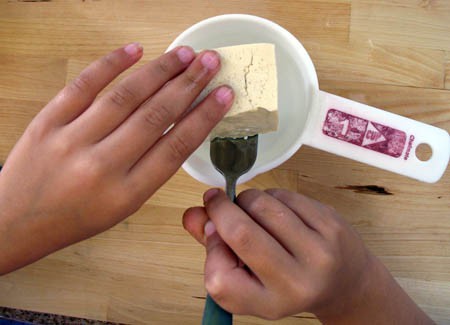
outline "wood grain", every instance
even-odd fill
[[[0,45],[0,51],[10,55],[37,53],[66,58],[71,56],[86,55],[100,55],[131,41],[139,40],[145,48],[155,54],[161,53],[179,33],[194,23],[211,16],[229,13],[251,13],[277,21],[282,17],[283,26],[300,38],[347,41],[349,34],[350,4],[337,2],[271,1],[239,1],[213,2],[200,0],[190,1],[188,6],[180,5],[180,1],[127,1],[113,0],[111,1],[59,1],[48,3],[25,3],[9,2],[0,4],[0,18],[2,22],[0,38],[9,41]]]
[[[26,100],[9,99],[0,97],[0,164],[3,164],[7,155],[20,137],[33,117],[46,103],[41,102]],[[1,90],[0,93],[3,97],[3,93]]]
[[[450,50],[450,36],[448,29],[450,18],[450,2],[446,0],[419,0],[415,1],[405,0],[397,0],[393,1],[385,0],[358,0],[352,2],[351,28],[350,35],[350,39],[369,39],[373,41],[379,41],[386,45],[412,47],[418,47],[442,50]]]
[[[450,89],[450,52],[446,52],[445,67],[444,66],[445,72],[445,78],[444,82],[445,86],[446,89]]]
[[[347,81],[353,81],[397,85],[402,85],[429,88],[444,88],[443,68],[444,56],[443,51],[435,50],[385,45],[375,41],[355,41],[347,44],[331,42],[318,42],[305,40],[305,45],[310,54],[313,61],[317,68],[319,80],[332,80],[336,82]]]
[[[192,24],[207,17],[227,13],[251,13],[271,19],[285,27],[301,40],[313,59],[322,89],[355,100],[443,128],[450,132],[450,3],[446,0],[311,0],[217,1],[193,0],[187,5],[175,0],[142,1],[98,0],[74,1],[54,0],[49,2],[1,1],[0,7],[0,163],[4,162],[9,152],[28,124],[50,98],[93,60],[113,49],[131,41],[140,41],[145,49],[144,58],[131,71],[160,54],[179,33]],[[187,207],[202,204],[202,194],[208,187],[197,182],[181,170],[134,215],[102,234],[53,254],[23,269],[0,278],[0,305],[133,324],[199,324],[204,302],[203,272],[204,250],[183,229],[180,218]],[[261,188],[282,187],[303,193],[335,207],[360,234],[369,249],[381,259],[403,287],[438,324],[450,324],[450,170],[435,184],[425,184],[304,146],[283,165],[240,186],[239,191],[252,187]],[[281,320],[277,324],[320,324],[313,314],[301,314]],[[238,316],[235,324],[270,324],[257,318]]]
[[[67,63],[65,59],[34,56],[3,55],[0,49],[0,62],[2,62],[2,72],[0,75],[0,91],[2,98],[15,99],[20,99],[46,102],[56,95],[57,91],[64,86],[66,71],[65,71]]]

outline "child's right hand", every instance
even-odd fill
[[[192,208],[186,211],[183,222],[186,229],[201,243],[206,246],[205,281],[206,289],[215,301],[232,313],[253,315],[269,319],[276,319],[306,311],[315,313],[323,322],[335,324],[359,324],[363,323],[380,324],[427,324],[431,322],[398,285],[379,261],[367,250],[359,236],[332,208],[299,194],[283,190],[249,190],[239,194],[236,204],[232,203],[221,190],[212,189],[204,194],[205,207]]]

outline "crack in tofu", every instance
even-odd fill
[[[250,69],[253,64],[253,53],[251,53],[250,63],[247,65],[244,71],[244,77],[245,87],[244,85],[246,96],[248,96],[248,82],[247,77],[250,72]],[[249,97],[249,99],[251,103],[251,99]]]
[[[232,107],[220,123],[211,132],[211,138],[218,137],[241,137],[276,131],[278,127],[277,78],[275,55],[275,49],[274,44],[258,43],[240,45],[215,49],[221,55],[221,69],[197,99],[194,105],[204,98],[207,94],[220,85],[227,84],[231,86],[235,93],[235,99]]]

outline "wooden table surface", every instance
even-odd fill
[[[70,80],[91,60],[129,41],[140,41],[146,50],[143,62],[159,55],[179,33],[192,24],[207,17],[227,13],[249,13],[268,18],[284,26],[303,42],[316,66],[321,89],[450,130],[450,0],[386,0],[232,1],[111,1],[30,1],[1,0],[0,8],[0,163],[4,162],[10,150],[33,116]],[[184,208],[201,203],[201,194],[208,187],[197,182],[181,170],[134,215],[105,233],[65,249],[21,270],[0,278],[0,305],[124,323],[178,324],[199,324],[204,302],[203,272],[204,250],[182,229],[181,218]],[[303,193],[333,206],[357,229],[372,252],[381,258],[407,292],[438,324],[450,324],[450,174],[449,170],[437,184],[426,184],[303,146],[291,159],[278,168],[256,178],[239,189],[282,187]],[[312,314],[302,314],[282,320],[278,324],[318,324]],[[267,322],[251,317],[236,317],[236,324],[263,324]]]

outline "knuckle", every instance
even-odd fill
[[[110,101],[115,105],[113,106],[121,107],[127,104],[128,103],[134,103],[136,99],[136,97],[134,93],[127,87],[123,85],[120,85],[112,91],[112,93],[108,97]]]
[[[270,189],[266,189],[265,192],[270,195],[274,197],[278,197],[282,195],[283,194],[283,190],[282,189],[274,188],[268,188]]]
[[[69,85],[69,90],[72,91],[79,93],[85,93],[90,91],[91,87],[91,82],[90,78],[86,72],[82,72],[79,76],[74,79]]]
[[[185,139],[181,138],[180,136],[175,133],[174,133],[170,135],[170,137],[169,146],[171,159],[176,162],[183,161],[191,154],[192,150],[190,146]]]
[[[49,132],[51,128],[45,121],[38,119],[40,118],[34,118],[27,128],[25,132],[27,134],[28,138],[32,140],[35,143],[43,141]]]
[[[212,216],[218,215],[217,216],[225,215],[229,212],[229,208],[232,203],[228,198],[218,197],[220,196],[216,196],[206,202],[205,204],[205,208],[208,214]]]
[[[223,114],[221,110],[217,109],[213,109],[215,108],[210,106],[215,105],[217,105],[215,100],[211,105],[207,105],[207,107],[203,107],[203,109],[199,109],[202,107],[198,107],[201,115],[202,123],[205,125],[216,125],[221,118]]]
[[[238,200],[239,200],[243,202],[252,202],[254,197],[258,196],[259,190],[253,188],[242,191],[238,196]]]
[[[266,214],[268,208],[267,201],[264,197],[261,192],[257,190],[253,190],[252,193],[251,199],[249,203],[249,210],[253,213],[257,215],[261,215]]]
[[[99,63],[103,66],[108,69],[110,69],[116,66],[117,64],[117,62],[113,53],[108,53],[110,54],[106,55],[100,59]]]
[[[169,123],[171,119],[172,115],[171,110],[165,105],[163,104],[153,105],[151,103],[149,109],[145,112],[144,119],[144,120],[150,127],[154,128],[158,128]]]
[[[184,88],[188,90],[189,91],[193,91],[199,88],[200,88],[200,81],[201,77],[197,76],[191,72],[190,71],[186,71],[183,75]]]
[[[327,221],[328,234],[332,242],[336,243],[341,241],[345,235],[346,231],[345,226],[338,220],[334,218],[329,218]]]
[[[205,287],[207,291],[215,301],[219,302],[223,301],[226,294],[226,282],[224,278],[224,274],[219,272],[213,272],[213,273],[205,275]]]
[[[99,162],[88,157],[84,157],[77,160],[73,168],[74,179],[76,179],[82,183],[84,187],[91,187],[96,184],[97,184],[102,175],[102,170],[101,166]]]
[[[230,235],[230,242],[234,244],[231,246],[238,247],[240,251],[251,251],[253,244],[252,245],[251,235],[251,231],[249,227],[245,224],[240,224],[233,229]]]
[[[326,248],[322,248],[322,249],[316,252],[316,261],[318,268],[319,269],[325,272],[332,272],[336,270],[337,266],[336,259],[333,253],[330,249]]]
[[[166,59],[162,58],[161,57],[158,61],[157,59],[157,68],[160,74],[166,75],[170,73],[171,69],[171,65]]]
[[[52,137],[51,144],[50,144],[52,156],[56,158],[63,158],[70,154],[72,150],[72,148],[69,141],[67,141],[66,137],[62,136],[58,136],[60,137]]]

